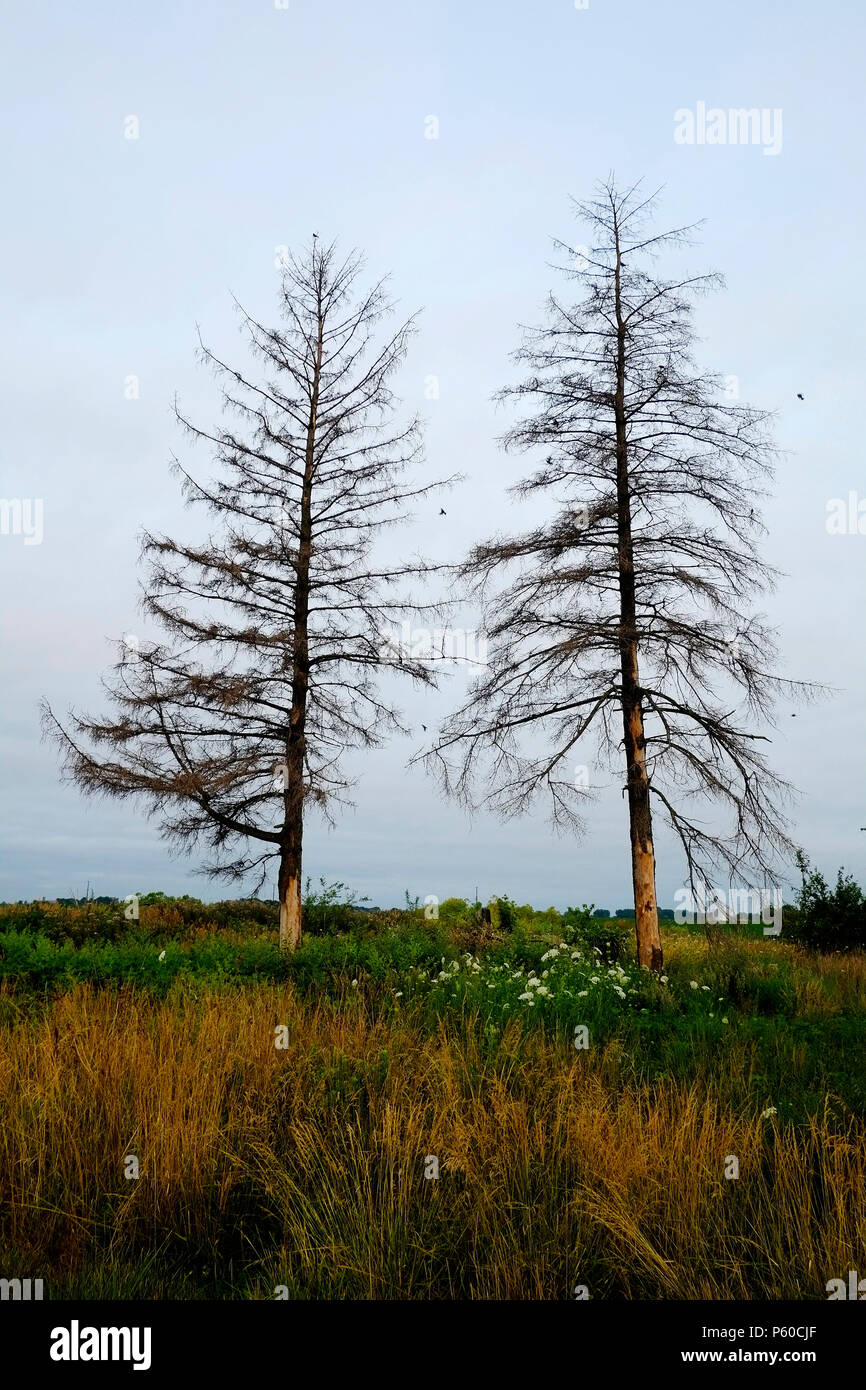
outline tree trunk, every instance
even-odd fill
[[[627,680],[623,669],[623,685],[633,685],[633,694],[623,701],[623,721],[628,777],[627,784],[629,809],[637,950],[639,964],[661,973],[663,963],[655,887],[655,864],[649,786],[646,765],[643,719],[637,681],[636,645],[630,644],[631,665],[634,672],[634,680]]]
[[[293,837],[292,844],[284,845],[279,863],[278,891],[279,895],[279,950],[284,951],[294,951],[300,944],[300,918],[302,911],[300,904],[300,833]]]
[[[625,391],[626,326],[623,319],[620,292],[621,266],[618,229],[615,229],[617,261],[615,276],[615,306],[617,326],[617,382],[614,405],[615,412],[618,520],[618,561],[620,600],[620,646],[624,740],[626,757],[637,953],[639,964],[661,973],[663,962],[655,887],[655,865],[649,783],[647,772],[643,715],[639,678],[634,559],[632,540]]]
[[[319,303],[316,352],[306,439],[305,465],[301,497],[297,574],[294,593],[292,704],[286,747],[288,775],[284,798],[284,817],[279,878],[280,922],[280,948],[292,952],[300,944],[302,924],[301,878],[306,738],[305,732],[310,670],[308,631],[310,594],[310,566],[312,539],[312,493],[324,329],[321,300],[323,265],[319,263]]]
[[[294,951],[300,943],[302,927],[302,876],[304,741],[303,713],[296,721],[286,746],[287,783],[284,796],[284,811],[278,880],[278,893],[280,905],[280,950]]]

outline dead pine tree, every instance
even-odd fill
[[[408,509],[445,484],[411,481],[423,450],[418,420],[400,423],[390,385],[413,330],[412,318],[394,331],[381,326],[393,311],[382,281],[364,289],[360,257],[342,258],[316,238],[306,252],[290,259],[281,282],[281,325],[269,329],[240,309],[252,360],[265,364],[260,375],[231,366],[202,344],[202,357],[220,379],[226,411],[240,423],[207,430],[176,414],[191,437],[212,449],[214,481],[198,482],[176,462],[188,501],[205,507],[217,524],[205,542],[189,544],[145,533],[142,547],[147,570],[142,609],[167,634],[164,642],[137,642],[135,652],[123,651],[107,688],[115,710],[109,718],[72,714],[63,722],[45,705],[44,724],[62,750],[65,772],[84,792],[142,799],[159,819],[165,838],[184,849],[202,843],[211,854],[204,872],[240,880],[257,873],[259,888],[273,859],[277,859],[281,947],[294,950],[301,937],[304,812],[313,804],[328,816],[351,784],[342,766],[347,751],[375,746],[403,727],[397,710],[379,694],[382,673],[397,672],[417,684],[435,681],[435,665],[403,651],[392,635],[408,613],[433,615],[439,606],[414,600],[406,586],[426,583],[435,566],[421,559],[381,558],[381,532],[409,518]]]
[[[471,805],[486,804],[507,817],[524,812],[540,792],[549,794],[553,821],[559,828],[584,829],[579,806],[591,793],[573,762],[584,739],[597,737],[598,761],[625,767],[638,960],[659,972],[663,963],[655,884],[654,808],[673,826],[685,853],[689,882],[708,884],[714,867],[766,880],[778,855],[791,851],[782,806],[791,789],[767,765],[756,726],[770,719],[778,695],[807,697],[818,689],[774,675],[774,636],[748,606],[755,594],[772,587],[776,573],[760,558],[761,523],[756,509],[774,462],[766,415],[726,398],[719,377],[699,371],[692,360],[692,301],[718,281],[716,276],[663,278],[654,272],[657,259],[690,240],[691,227],[653,234],[650,224],[654,200],[608,182],[590,203],[576,205],[592,243],[577,253],[557,241],[565,275],[582,291],[576,304],[551,294],[546,323],[526,333],[515,358],[527,375],[500,395],[524,412],[504,437],[505,448],[540,455],[535,471],[510,491],[527,504],[548,500],[549,517],[518,535],[498,535],[474,548],[463,571],[482,603],[491,665],[424,755],[446,789]],[[717,820],[701,818],[701,803]]]

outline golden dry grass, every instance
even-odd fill
[[[390,1297],[567,1298],[579,1282],[595,1297],[692,1298],[825,1297],[824,1284],[863,1259],[866,1204],[864,1124],[823,1114],[794,1129],[729,1101],[730,1076],[753,1066],[747,1042],[729,1054],[724,1074],[638,1083],[619,1040],[582,1054],[512,1022],[492,1045],[472,1020],[443,1023],[431,1036],[412,1016],[378,1017],[361,998],[304,1003],[289,986],[173,991],[161,1001],[129,989],[111,993],[80,985],[3,1028],[0,1061],[0,1202],[3,1242],[36,1275],[87,1281],[102,1264],[131,1269],[157,1248],[186,1268],[231,1266],[234,1290],[268,1298],[280,1282],[295,1296]],[[830,996],[863,989],[863,964],[837,962]],[[739,1157],[740,1179],[726,1181],[723,1162],[730,1153]],[[424,1179],[425,1154],[439,1157],[439,1181]],[[140,1158],[139,1181],[124,1178],[124,1156]],[[288,1048],[274,1047],[274,1027],[289,1023]]]

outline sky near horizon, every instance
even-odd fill
[[[182,537],[195,524],[168,466],[173,452],[206,477],[207,459],[191,455],[170,413],[174,394],[200,424],[218,419],[217,389],[196,358],[196,331],[226,356],[241,347],[232,296],[263,321],[275,322],[280,247],[300,248],[314,232],[365,252],[370,278],[388,274],[401,313],[424,310],[396,389],[406,408],[424,416],[428,475],[466,474],[440,518],[433,502],[406,535],[438,559],[455,559],[492,530],[520,527],[519,507],[505,493],[532,462],[498,449],[503,420],[490,397],[516,375],[509,356],[558,281],[553,240],[582,243],[569,200],[589,198],[599,178],[661,189],[658,228],[704,220],[697,245],[678,253],[684,270],[721,270],[727,287],[698,306],[699,362],[738,380],[741,400],[776,413],[775,440],[783,452],[766,509],[765,558],[785,573],[775,594],[761,604],[779,630],[783,674],[831,684],[833,697],[807,709],[781,706],[769,758],[801,791],[792,833],[828,877],[841,865],[866,882],[863,604],[866,510],[861,414],[863,369],[863,10],[852,0],[826,4],[614,0],[413,4],[316,0],[154,1],[138,6],[4,6],[2,183],[5,199],[2,498],[41,503],[41,534],[0,533],[3,809],[0,899],[160,891],[215,897],[233,893],[196,875],[199,857],[174,858],[140,806],[88,800],[59,781],[56,751],[41,741],[37,704],[104,710],[100,682],[121,633],[149,634],[138,613],[138,533],[144,527]],[[611,909],[631,902],[628,824],[620,777],[606,778],[581,841],[552,835],[543,812],[505,824],[447,803],[410,756],[467,685],[458,667],[439,693],[402,700],[414,735],[357,759],[356,804],[329,830],[310,817],[305,834],[305,873],[344,882],[382,906],[414,897],[506,894],[539,907],[587,902]],[[682,855],[660,834],[656,884],[664,906],[683,882]],[[764,113],[753,143],[718,139],[719,117],[745,107]],[[827,531],[828,504],[851,496],[863,530]]]

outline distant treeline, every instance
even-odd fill
[[[55,899],[36,899],[26,900],[18,899],[11,903],[0,899],[0,906],[27,906],[32,903],[49,901],[65,907],[79,907],[92,903],[115,907],[128,900],[102,894],[98,896],[88,895],[83,897],[59,897]],[[136,895],[140,905],[149,906],[160,904],[191,903],[209,906],[192,895],[185,894],[174,898],[159,891]],[[593,909],[592,917],[605,920],[621,919],[634,921],[635,911],[633,907],[618,909],[614,912],[604,909]],[[675,921],[673,908],[658,908],[659,920]],[[278,899],[249,898],[242,901],[276,906]],[[356,902],[351,905],[357,910],[378,912],[383,909]]]

